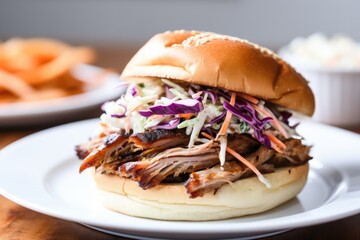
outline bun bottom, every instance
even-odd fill
[[[112,210],[125,214],[133,216],[164,220],[182,220],[193,221],[216,220],[231,218],[263,212],[273,208],[283,203],[296,196],[303,188],[306,182],[309,168],[308,163],[300,166],[283,168],[278,169],[273,173],[263,175],[270,181],[272,187],[268,188],[255,177],[243,179],[231,184],[227,184],[221,187],[216,193],[208,193],[201,197],[190,199],[183,184],[162,184],[148,190],[141,189],[136,182],[122,177],[97,173],[93,174],[97,185],[97,191],[100,202],[106,207]]]

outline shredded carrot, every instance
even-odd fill
[[[195,115],[192,113],[183,113],[178,115],[180,118],[185,118],[187,120],[191,118],[191,117]]]
[[[258,104],[259,102],[260,101],[252,96],[242,93],[238,93],[239,96],[250,102],[254,104]]]
[[[268,137],[271,143],[271,148],[272,148],[276,151],[280,153],[282,153],[284,152],[282,151],[286,149],[286,145],[277,138],[272,134],[273,133],[268,132],[263,133]]]
[[[254,165],[250,163],[247,159],[242,156],[229,147],[226,148],[226,149],[228,153],[230,153],[232,155],[245,165],[249,168],[258,176],[262,176],[262,175]]]
[[[278,146],[272,142],[271,143],[271,148],[273,149],[277,152],[282,154],[283,152],[283,150]]]
[[[288,138],[289,137],[287,132],[283,126],[281,124],[277,118],[269,111],[267,111],[254,104],[252,104],[252,105],[256,111],[263,115],[263,116],[270,117],[273,119],[273,126],[286,138]]]
[[[233,92],[231,94],[230,104],[233,106],[234,106],[236,99],[236,94],[237,93]]]
[[[271,141],[282,149],[286,149],[286,145],[277,138],[270,132],[269,131],[265,131],[264,133],[270,140]]]
[[[232,114],[230,111],[227,111],[225,119],[219,132],[218,133],[217,139],[220,135],[225,135],[228,128],[231,120]],[[235,92],[231,92],[231,94],[230,105],[234,106],[235,104],[236,97],[236,93]]]
[[[260,178],[262,177],[262,175],[256,167],[245,158],[243,157],[231,148],[230,147],[226,147],[226,151],[236,158],[245,165],[249,168]],[[207,138],[211,140],[214,138],[205,132],[200,133]]]
[[[212,136],[205,132],[201,132],[201,134],[210,140],[213,140],[214,138]]]

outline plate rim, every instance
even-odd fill
[[[58,113],[74,111],[76,110],[89,108],[118,97],[124,89],[119,89],[118,92],[114,90],[115,86],[121,81],[119,73],[113,72],[109,72],[109,76],[106,76],[104,84],[97,88],[74,95],[53,99],[48,99],[43,101],[25,102],[18,102],[0,105],[0,123],[16,118],[20,118],[40,116],[49,115]],[[71,70],[83,73],[88,73],[106,70],[105,68],[89,64],[78,64]],[[107,94],[100,94],[105,93]]]

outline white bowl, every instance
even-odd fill
[[[290,64],[309,81],[309,84],[315,95],[316,106],[313,118],[314,120],[326,123],[343,127],[352,127],[360,125],[360,69],[344,69],[324,67],[317,65],[312,65],[305,61],[301,60],[287,51],[286,47],[279,50],[279,56]]]

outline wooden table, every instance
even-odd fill
[[[34,240],[44,240],[61,239],[63,240],[88,239],[100,240],[105,239],[109,240],[116,239],[127,239],[110,235],[93,230],[76,223],[55,218],[32,211],[10,201],[0,195],[0,240],[15,240],[19,239]],[[274,240],[289,239],[360,239],[360,214],[344,219],[315,226],[308,227],[289,231],[280,235],[274,236],[266,239],[276,239]],[[98,64],[116,70],[120,70],[137,49],[137,47],[122,49],[115,49],[111,48],[102,48],[98,56],[100,60]],[[20,138],[50,126],[38,126],[29,128],[15,129],[0,129],[0,149]],[[97,117],[99,113],[98,109],[93,109],[95,110],[82,118]],[[360,127],[351,130],[360,133]]]

